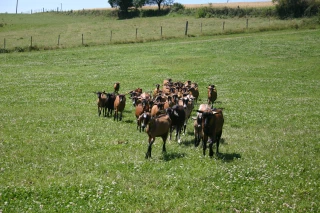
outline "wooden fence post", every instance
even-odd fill
[[[110,43],[112,40],[112,29],[111,31],[110,38]]]
[[[137,40],[138,29],[137,27],[136,30],[136,38]]]
[[[82,46],[84,43],[84,35],[82,33]]]
[[[225,27],[225,22],[223,20],[223,32]]]
[[[6,39],[4,37],[4,50],[6,47]]]
[[[246,19],[246,29],[248,29],[248,19]]]
[[[29,47],[32,47],[33,40],[31,35],[31,46]]]
[[[188,33],[188,21],[186,21],[185,35],[185,37]]]
[[[60,34],[58,37],[58,45],[60,45]]]
[[[201,35],[202,33],[202,21],[200,26],[201,28]]]
[[[162,25],[161,28],[161,38],[162,36],[162,31],[163,33],[162,29]]]

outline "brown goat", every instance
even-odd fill
[[[209,142],[209,156],[212,157],[213,155],[213,150],[212,148],[214,143],[216,143],[216,153],[218,156],[219,152],[219,144],[222,133],[223,123],[224,125],[224,119],[223,114],[221,109],[214,109],[216,110],[206,109],[208,110],[200,111],[198,109],[198,112],[202,113],[202,119],[203,139],[203,155],[205,155],[206,150],[207,146],[207,142]]]
[[[171,108],[166,109],[166,112],[169,116],[172,122],[171,124],[170,131],[170,140],[171,140],[172,133],[174,128],[176,131],[175,139],[177,140],[180,145],[181,141],[180,137],[181,131],[184,125],[185,119],[185,111],[183,107],[184,106],[177,105],[175,105]]]
[[[153,97],[156,97],[159,93],[160,92],[161,92],[160,88],[160,84],[156,84],[156,87],[153,92]]]
[[[151,118],[153,118],[161,114],[164,114],[165,113],[164,108],[164,102],[158,102],[154,104],[151,110]]]
[[[103,92],[98,92],[96,93],[98,97],[97,103],[98,109],[98,116],[100,117],[102,111],[103,116],[106,117],[107,107],[107,96],[105,92],[105,91]]]
[[[137,121],[139,125],[140,129],[140,133],[141,132],[141,128],[143,132],[144,130],[147,126],[150,119],[151,119],[150,112],[143,112],[137,119]]]
[[[208,90],[208,103],[209,105],[210,103],[212,108],[213,106],[214,101],[217,99],[217,91],[215,87],[215,85],[209,85]]]
[[[120,120],[121,122],[122,118],[122,113],[125,107],[126,102],[126,98],[124,94],[119,94],[121,95],[117,95],[115,100],[114,103],[114,120]]]
[[[169,131],[171,124],[171,120],[169,116],[167,115],[161,115],[157,117],[149,120],[148,127],[147,125],[146,131],[149,137],[148,142],[149,142],[148,149],[146,155],[146,159],[149,158],[151,158],[152,144],[154,143],[156,137],[161,137],[163,141],[163,146],[162,151],[163,153],[166,152],[166,146],[165,148],[167,138],[169,133]]]
[[[114,108],[114,103],[116,96],[112,93],[107,93],[107,117],[112,116],[112,115]]]
[[[114,84],[114,93],[118,93],[120,88],[120,84],[121,83],[117,82],[115,83]]]
[[[184,123],[183,134],[185,134],[186,129],[188,121],[192,112],[193,108],[194,108],[193,97],[191,97],[187,95],[186,95],[180,100],[179,101],[179,105],[182,106],[183,106],[185,113],[185,119]]]
[[[192,87],[188,90],[190,94],[194,97],[195,102],[196,104],[199,96],[199,91],[197,87]]]
[[[173,99],[171,95],[170,95],[166,97],[168,98],[167,99],[164,103],[164,109],[166,109],[170,107],[174,106],[174,104]]]
[[[198,112],[196,117],[193,117],[194,123],[194,138],[195,136],[194,144],[196,148],[200,143],[203,138],[202,121],[202,113]],[[198,111],[204,111],[210,109],[211,109],[210,105],[206,104],[200,104]]]
[[[172,79],[170,78],[166,79],[164,79],[163,82],[163,86],[168,85],[170,85],[172,83]]]
[[[140,116],[145,112],[147,112],[148,104],[146,100],[144,99],[142,99],[141,104],[140,102],[137,106],[136,104],[135,110],[135,114],[137,121],[137,130],[139,127],[140,133],[141,131],[141,123],[139,119]]]
[[[138,94],[142,94],[142,88],[139,88],[139,87],[133,91],[137,92]]]

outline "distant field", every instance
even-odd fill
[[[0,54],[0,212],[189,212],[320,212],[320,131],[320,29],[292,29],[282,31],[179,38],[154,42],[116,45],[100,45],[34,52]],[[176,81],[190,80],[199,84],[200,96],[199,104],[206,102],[206,87],[210,84],[216,84],[218,97],[215,107],[224,108],[225,122],[220,149],[221,155],[210,158],[202,155],[201,148],[194,148],[192,122],[188,122],[187,131],[180,145],[175,141],[168,141],[166,154],[161,153],[162,141],[157,137],[152,152],[153,158],[149,160],[144,159],[147,148],[147,134],[137,132],[133,106],[128,99],[122,122],[116,122],[111,118],[98,117],[95,91],[112,91],[112,84],[117,81],[121,83],[120,94],[139,87],[146,91],[154,90],[156,84],[169,77]],[[65,36],[83,32],[100,19],[92,18],[90,22],[76,23],[65,16],[58,16],[60,21],[65,20],[64,27],[60,29],[58,22],[49,23],[49,13],[45,25],[43,20],[36,21],[38,16],[18,16],[21,20],[3,18],[12,25],[5,34],[27,39],[36,27],[40,36],[55,32]],[[28,18],[35,20],[33,25],[25,26]],[[131,26],[133,20],[118,21]],[[100,30],[97,23],[91,29]]]
[[[268,1],[266,2],[239,2],[221,3],[217,3],[199,4],[186,4],[185,6],[188,8],[194,8],[207,6],[208,7],[212,6],[213,7],[229,7],[233,8],[238,7],[238,6],[242,8],[246,7],[250,8],[249,7],[257,8],[255,7],[271,7],[275,5],[271,2],[273,1]]]

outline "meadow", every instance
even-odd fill
[[[232,18],[196,18],[192,16],[186,16],[174,14],[170,16],[143,18],[137,18],[122,20],[118,20],[100,14],[96,15],[97,11],[76,11],[72,13],[58,13],[50,12],[46,13],[24,14],[0,14],[0,47],[9,51],[47,50],[60,49],[83,46],[95,46],[130,43],[141,43],[165,40],[218,35],[225,34],[232,34],[249,33],[265,31],[275,31],[288,29],[311,28],[318,28],[319,24],[312,23],[314,19],[307,18],[287,20],[281,20],[271,17],[244,17],[240,18],[236,17]],[[187,36],[186,34],[186,23],[188,22]]]
[[[0,212],[320,212],[320,198],[320,136],[319,132],[320,110],[320,29],[291,29],[278,31],[181,38],[142,43],[84,46],[55,50],[0,54]],[[148,139],[146,133],[139,133],[136,129],[133,105],[128,100],[122,122],[115,122],[112,118],[98,117],[95,91],[112,91],[113,82],[121,82],[120,94],[139,87],[146,91],[154,90],[156,84],[169,77],[176,81],[190,80],[199,84],[200,96],[199,104],[206,102],[206,87],[210,84],[216,84],[219,98],[214,106],[224,108],[225,123],[220,148],[221,155],[211,158],[202,155],[201,148],[194,148],[192,124],[190,120],[180,145],[175,140],[167,142],[167,154],[161,154],[162,142],[158,137],[153,146],[152,159],[145,160]]]

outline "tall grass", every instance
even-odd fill
[[[0,54],[0,61],[0,212],[239,212],[320,212],[319,186],[320,144],[319,126],[320,66],[319,56],[320,30],[311,30],[287,31],[181,39],[149,43],[86,47],[38,52]],[[224,108],[225,124],[220,149],[221,155],[212,159],[202,156],[201,150],[193,146],[192,123],[188,124],[186,133],[180,146],[175,140],[167,143],[167,154],[161,155],[162,141],[157,138],[152,151],[153,158],[149,161],[144,158],[147,147],[147,134],[137,132],[132,105],[127,103],[122,122],[114,122],[112,118],[97,117],[95,90],[112,91],[112,84],[119,80],[122,94],[140,86],[145,92],[151,90],[169,76],[174,80],[192,80],[200,85],[200,103],[206,103],[206,85],[214,83],[218,90],[218,99],[215,106]]]

